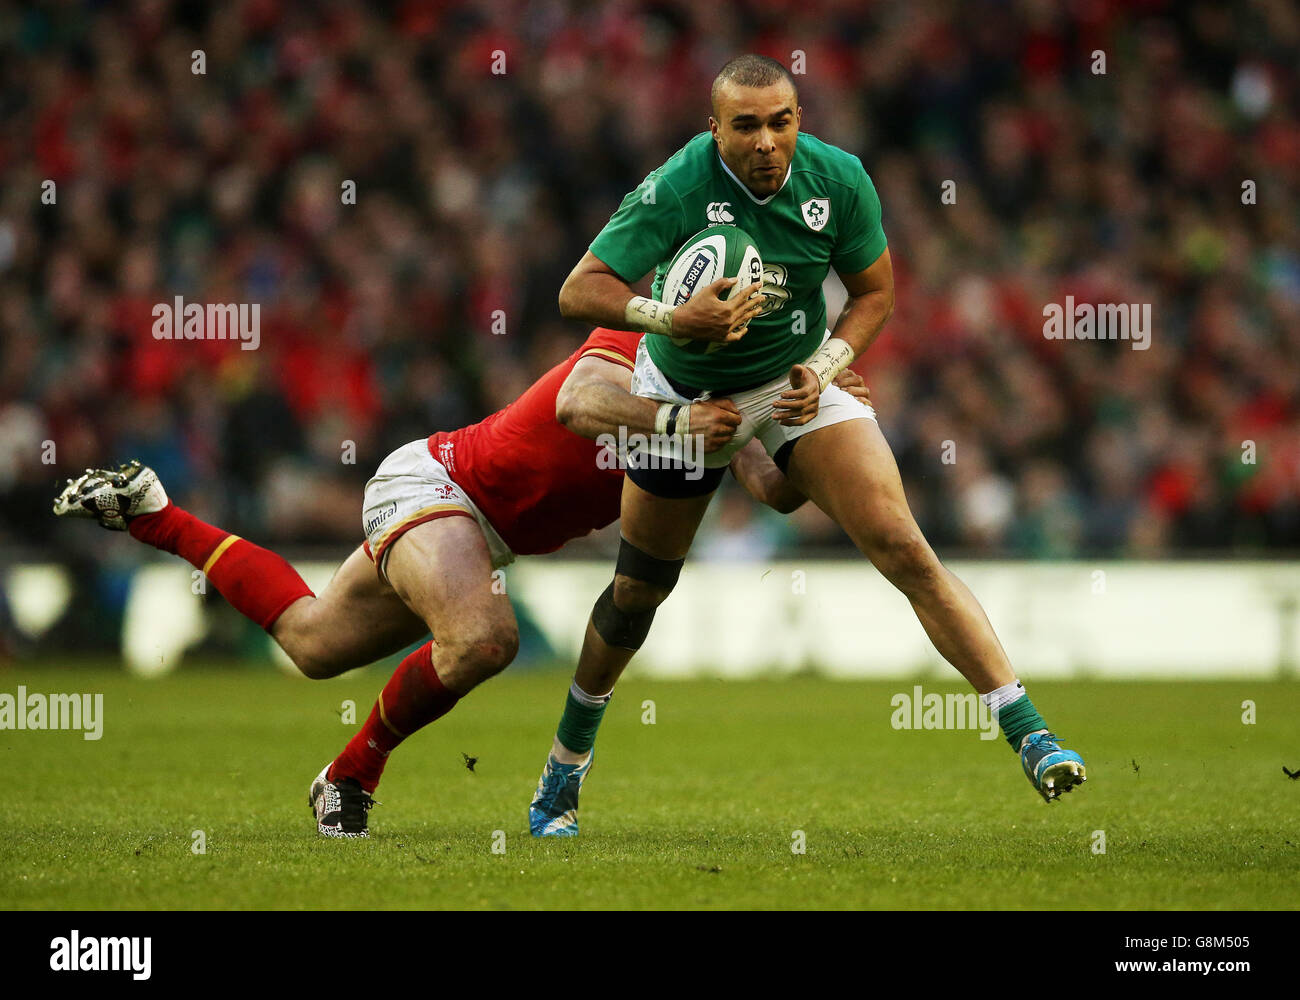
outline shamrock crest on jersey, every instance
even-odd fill
[[[828,199],[813,198],[800,205],[803,217],[809,228],[816,232],[824,228],[830,216],[830,204]]]

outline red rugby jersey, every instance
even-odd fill
[[[563,383],[580,358],[593,355],[632,368],[641,334],[597,328],[577,351],[538,380],[515,401],[478,423],[455,431],[433,433],[427,441],[431,453],[468,494],[516,555],[552,552],[571,540],[607,525],[618,517],[623,471],[598,467],[596,443],[564,428],[556,419],[556,398]]]

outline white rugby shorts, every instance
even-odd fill
[[[875,419],[875,410],[833,384],[821,391],[818,414],[810,421],[800,426],[787,426],[776,421],[771,415],[773,403],[790,387],[787,374],[756,388],[730,396],[742,416],[740,427],[727,446],[703,457],[704,468],[722,468],[727,466],[736,453],[754,437],[759,438],[769,456],[774,457],[782,446],[818,429],[853,419]],[[639,343],[631,387],[632,394],[666,402],[686,404],[711,399],[711,394],[707,392],[693,399],[680,394],[651,360],[646,345],[647,336]],[[656,455],[661,454],[652,438],[645,449]]]
[[[454,481],[445,466],[431,455],[426,439],[422,438],[396,449],[385,458],[365,487],[362,522],[366,538],[365,549],[381,576],[386,579],[385,563],[392,544],[406,532],[417,525],[445,516],[471,516],[477,521],[487,542],[492,567],[496,569],[513,561],[516,556],[458,483]]]

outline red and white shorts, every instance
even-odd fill
[[[478,522],[486,540],[493,570],[514,561],[515,555],[460,485],[453,480],[445,466],[430,454],[427,439],[423,438],[396,449],[382,462],[365,487],[363,507],[363,528],[366,538],[364,549],[384,579],[386,558],[393,543],[411,528],[438,518],[452,516],[471,516]]]

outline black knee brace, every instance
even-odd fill
[[[638,650],[646,638],[656,611],[624,612],[616,606],[614,600],[614,585],[612,581],[596,601],[592,614],[592,623],[598,634],[609,646],[631,650]]]
[[[628,612],[618,608],[614,600],[615,585],[612,581],[598,599],[592,612],[592,623],[597,632],[608,645],[629,650],[639,649],[647,635],[655,614],[655,609]],[[665,560],[654,557],[621,538],[615,574],[670,590],[677,582],[684,560]]]
[[[616,566],[616,574],[624,576],[670,590],[676,585],[685,559],[665,560],[650,555],[620,536],[620,546]]]

